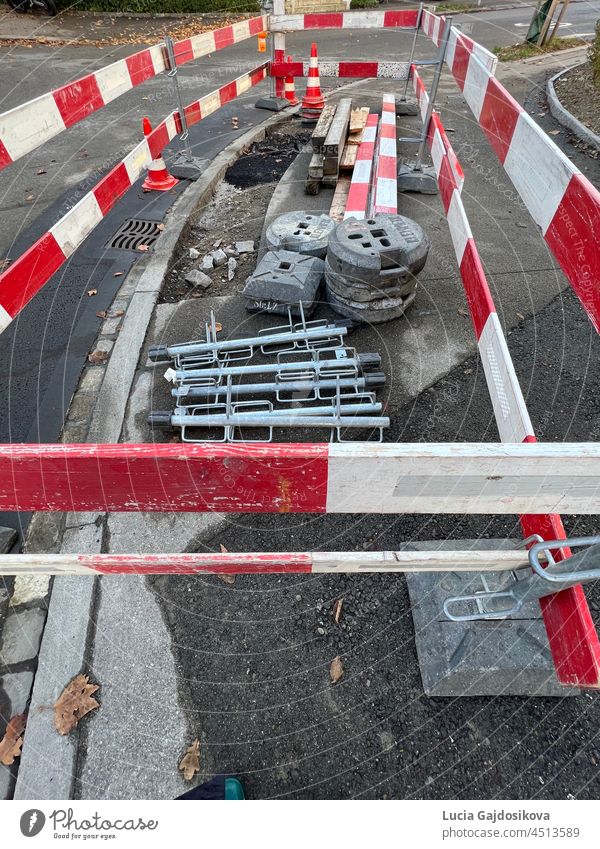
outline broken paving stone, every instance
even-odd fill
[[[214,269],[214,261],[212,255],[206,255],[203,259],[201,265],[201,269],[205,271]]]
[[[197,259],[200,257],[200,253],[197,249],[193,248],[189,248],[189,255],[190,259]]]
[[[236,257],[238,256],[238,252],[236,250],[233,246],[229,246],[225,248],[225,253],[226,253],[228,257]]]
[[[215,267],[219,267],[226,263],[228,258],[226,254],[223,250],[220,249],[213,251],[211,255],[213,259]]]
[[[250,240],[240,241],[235,243],[235,248],[238,254],[243,254],[250,253],[254,252],[255,246],[254,241]]]
[[[211,281],[210,277],[200,270],[191,270],[184,278],[186,282],[192,286],[207,289],[211,285]]]
[[[234,279],[237,266],[237,261],[231,256],[228,261],[228,281],[230,282]]]

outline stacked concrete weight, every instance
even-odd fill
[[[416,276],[425,265],[430,245],[428,237],[417,223],[403,215],[381,215],[361,220],[351,218],[339,223],[330,237],[325,266],[325,277],[328,302],[337,313],[355,320],[370,323],[381,323],[401,316],[415,299],[417,284]]]
[[[269,226],[266,233],[266,243],[269,249],[252,275],[247,279],[243,294],[247,299],[246,308],[249,312],[264,311],[287,316],[289,306],[294,316],[299,314],[298,303],[302,303],[304,313],[307,317],[312,313],[324,271],[324,263],[329,237],[335,227],[335,222],[326,215],[318,215],[299,210],[278,216]]]
[[[329,238],[335,227],[335,222],[328,216],[324,214],[319,215],[302,211],[295,211],[278,216],[269,226],[266,233],[266,243],[270,251],[286,250],[296,252],[325,259]]]

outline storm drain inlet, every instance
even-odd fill
[[[162,230],[160,223],[155,221],[150,221],[138,219],[127,219],[107,244],[107,248],[132,251],[139,250],[142,245],[149,249],[155,244]]]

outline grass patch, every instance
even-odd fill
[[[350,9],[368,9],[377,8],[379,4],[377,0],[351,0]]]
[[[554,39],[542,47],[538,47],[529,43],[522,43],[506,47],[497,47],[493,49],[494,54],[498,57],[500,61],[514,61],[581,46],[585,46],[589,43],[580,38],[574,37],[560,37]]]
[[[464,3],[442,2],[444,3],[437,4],[435,8],[436,13],[452,13],[469,12],[479,7],[471,3]]]

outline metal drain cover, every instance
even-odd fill
[[[159,222],[136,219],[127,219],[107,244],[107,248],[132,251],[138,250],[141,245],[150,248],[154,245],[162,230]]]

